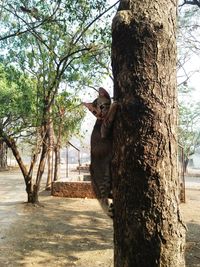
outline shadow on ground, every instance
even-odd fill
[[[63,266],[68,267],[79,266],[90,267],[87,265],[82,265],[86,256],[90,259],[90,256],[86,255],[88,252],[95,260],[95,254],[99,260],[99,264],[92,266],[111,266],[109,265],[101,265],[101,251],[112,255],[112,221],[105,216],[101,211],[97,202],[89,199],[65,199],[52,197],[42,193],[41,199],[43,206],[35,207],[27,203],[11,202],[5,202],[0,205],[0,213],[5,209],[10,210],[11,214],[16,218],[6,230],[6,226],[3,236],[1,232],[0,249],[5,252],[0,254],[0,266],[46,266]],[[8,221],[9,218],[4,219]],[[81,260],[79,265],[79,260]]]
[[[191,267],[195,267],[200,266],[200,241],[199,237],[200,229],[200,225],[198,224],[192,223],[188,223],[187,226],[188,229],[186,237],[186,266]]]

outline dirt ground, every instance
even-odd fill
[[[181,207],[183,219],[187,226],[186,243],[186,267],[199,267],[200,265],[200,189],[197,189],[193,188],[191,189],[186,189],[186,203],[181,204]],[[199,177],[195,179],[200,179],[200,177]]]
[[[42,206],[34,207],[25,203],[26,199],[24,188],[23,178],[19,172],[14,171],[10,172],[0,172],[0,267],[16,267],[20,266],[25,267],[42,267],[46,266],[51,267],[72,267],[76,266],[81,267],[113,267],[113,237],[112,222],[102,211],[97,201],[89,199],[72,199],[52,197],[49,192],[42,191],[40,198]],[[186,267],[195,267],[200,266],[200,188],[186,189],[186,203],[181,205],[184,220],[188,228],[187,236]]]

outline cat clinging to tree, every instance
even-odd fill
[[[111,103],[111,99],[109,94],[104,88],[100,87],[98,91],[98,97],[91,103],[83,103],[95,116],[97,119],[92,132],[91,139],[91,164],[90,166],[91,180],[95,194],[101,205],[104,211],[111,217],[113,217],[113,205],[109,203],[109,198],[112,198],[112,181],[111,172],[112,148],[112,128],[115,115],[117,108],[117,103],[115,102]]]

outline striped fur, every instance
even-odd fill
[[[116,103],[111,104],[111,100],[109,95],[105,89],[101,88],[99,90],[99,96],[91,103],[83,103],[97,118],[96,122],[93,129],[91,137],[91,164],[90,169],[92,185],[95,192],[96,196],[100,203],[104,211],[111,217],[113,217],[113,206],[110,199],[112,198],[112,181],[111,172],[112,148],[112,126],[114,118],[116,111]]]

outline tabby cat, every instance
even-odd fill
[[[83,103],[96,117],[97,119],[92,132],[91,139],[91,164],[90,166],[91,180],[95,194],[101,205],[104,211],[111,217],[113,217],[113,207],[112,203],[109,204],[110,198],[112,198],[112,181],[111,172],[112,146],[112,127],[117,107],[117,103],[115,102],[111,104],[111,99],[108,93],[104,88],[100,87],[98,97],[91,103]]]

